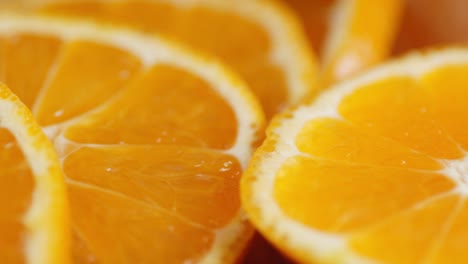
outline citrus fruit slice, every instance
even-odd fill
[[[264,234],[287,254],[303,263],[464,263],[468,256],[467,225],[468,207],[467,190],[468,164],[467,151],[468,107],[466,100],[468,93],[468,49],[450,49],[426,54],[415,54],[380,67],[356,78],[342,83],[321,94],[313,101],[277,118],[269,128],[267,139],[256,153],[241,183],[243,203],[252,221]]]
[[[29,0],[31,7],[39,9],[48,14],[85,17],[130,26],[149,32],[156,32],[180,41],[201,51],[215,55],[239,73],[248,83],[261,102],[266,115],[270,117],[289,104],[297,103],[313,89],[316,76],[315,60],[308,48],[306,38],[294,16],[279,4],[272,1],[230,0],[186,0],[182,1],[170,0],[157,1],[147,0],[105,0],[52,0],[42,1]]]
[[[437,46],[460,43],[466,43],[468,40],[468,20],[465,13],[468,8],[468,2],[463,0],[447,0],[443,1],[433,0],[414,0],[410,1],[406,1],[404,12],[397,40],[395,44],[394,53],[398,54],[415,49],[427,48],[431,46]]]
[[[300,16],[307,33],[309,43],[321,56],[322,63],[321,68],[321,84],[322,88],[351,76],[384,60],[390,54],[398,28],[400,15],[402,8],[403,0],[385,0],[381,1],[363,0],[283,0],[293,8]]]
[[[73,238],[72,251],[74,261],[81,263],[152,263],[231,262],[240,255],[253,231],[240,208],[239,189],[239,178],[250,157],[264,120],[260,106],[241,80],[219,64],[207,57],[194,54],[169,42],[124,30],[111,29],[94,24],[81,23],[68,20],[3,14],[0,18],[0,32],[2,77],[33,111],[34,116],[50,138],[59,155],[66,180],[70,202]]]
[[[3,263],[68,263],[69,254],[68,209],[65,191],[65,185],[57,157],[50,143],[39,127],[34,121],[30,112],[7,87],[0,83],[0,161],[1,169],[0,176],[2,183],[0,187],[0,258]]]

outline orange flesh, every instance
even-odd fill
[[[309,44],[322,56],[321,86],[325,88],[335,82],[340,81],[360,71],[376,64],[385,59],[390,52],[397,29],[402,0],[386,0],[378,1],[358,0],[354,1],[320,0],[316,1],[304,0],[283,0],[294,9],[301,19],[309,39]],[[344,24],[338,24],[338,17],[342,16],[341,12],[346,12]],[[351,2],[351,10],[342,9],[339,7],[347,2]],[[339,37],[332,43],[327,40],[335,34]]]
[[[31,196],[34,189],[34,180],[29,167],[14,137],[9,130],[0,127],[0,166],[2,169],[0,175],[2,182],[0,185],[0,211],[0,231],[2,238],[0,241],[0,257],[4,263],[25,263],[25,241],[24,239],[27,234],[27,230],[22,220],[31,203]]]
[[[0,53],[0,64],[3,65],[0,76],[1,80],[15,88],[14,91],[21,98],[23,103],[30,108],[32,108],[40,90],[48,75],[48,73],[59,51],[60,41],[54,38],[43,36],[36,36],[27,34],[21,35],[21,34],[14,37],[4,38],[0,38],[0,50],[4,49]],[[27,79],[23,72],[29,72]],[[16,69],[22,69],[20,72]]]
[[[209,84],[191,74],[172,66],[162,65],[157,65],[138,76],[125,90],[123,94],[107,105],[105,110],[86,118],[82,125],[75,126],[67,131],[67,137],[75,141],[83,143],[116,144],[165,144],[186,145],[224,149],[228,149],[232,146],[237,135],[237,123],[233,111],[221,97],[213,91]]]
[[[466,243],[468,211],[467,200],[461,192],[455,191],[457,187],[466,188],[466,161],[464,153],[468,146],[466,137],[468,109],[465,100],[468,96],[466,79],[468,66],[446,66],[425,74],[420,78],[394,77],[361,87],[343,98],[337,109],[343,119],[327,118],[317,118],[307,122],[296,138],[296,145],[303,154],[289,158],[278,172],[274,187],[274,196],[284,213],[303,224],[323,231],[344,235],[352,249],[360,255],[389,263],[412,263],[430,260],[436,263],[462,263],[467,259]],[[461,163],[455,169],[460,174],[446,175],[444,171],[449,161]]]
[[[147,32],[156,32],[181,41],[209,54],[213,54],[220,58],[243,76],[261,102],[268,118],[280,111],[288,102],[287,85],[283,71],[271,61],[272,44],[267,32],[256,24],[237,15],[223,11],[214,11],[204,7],[180,8],[168,3],[161,3],[153,1],[117,1],[112,4],[106,4],[95,1],[82,1],[78,3],[63,3],[51,4],[42,10],[47,13],[68,15],[83,16],[119,24],[129,25]]]
[[[343,80],[386,59],[391,50],[397,29],[402,1],[400,0],[385,0],[377,1],[361,0],[351,1],[351,11],[343,10],[344,13],[351,12],[346,15],[345,23],[341,25],[337,24],[333,30],[339,33],[335,43],[329,43],[329,45],[334,46],[325,56],[329,56],[326,60],[322,70],[322,85],[325,87],[335,82]]]
[[[55,64],[56,71],[51,73],[47,84],[47,89],[43,92],[42,97],[34,112],[40,125],[45,126],[62,122],[92,109],[106,101],[120,90],[140,67],[140,63],[138,59],[123,51],[99,44],[78,41],[70,43],[63,49],[62,55]],[[93,53],[99,55],[93,57]],[[69,80],[75,80],[73,83]],[[90,50],[94,52],[90,54]]]
[[[423,204],[408,211],[405,211],[391,217],[361,233],[351,236],[350,241],[351,246],[359,252],[371,257],[390,263],[397,263],[408,264],[417,263],[431,258],[432,251],[437,248],[440,239],[444,237],[444,228],[451,218],[453,213],[457,208],[460,201],[460,197],[453,195],[438,198],[426,204]],[[455,263],[453,262],[445,259],[443,263]]]
[[[127,147],[113,146],[115,147],[82,148],[67,158],[64,164],[64,170],[68,177],[74,230],[88,245],[96,259],[112,263],[140,260],[156,260],[168,263],[179,263],[185,260],[195,260],[208,250],[214,238],[213,229],[227,224],[239,208],[239,200],[231,198],[236,195],[240,173],[240,168],[234,158],[207,151],[177,147]],[[92,218],[82,217],[89,214]],[[219,168],[225,168],[220,174]],[[104,227],[100,223],[107,223]]]
[[[220,151],[232,148],[237,136],[237,121],[233,111],[224,99],[214,91],[209,83],[175,66],[160,64],[143,68],[140,61],[125,51],[90,42],[76,41],[64,43],[55,37],[44,37],[39,40],[40,46],[53,46],[61,52],[59,57],[56,52],[44,53],[53,66],[49,72],[36,72],[34,68],[13,68],[18,65],[2,61],[0,68],[21,72],[24,78],[34,76],[43,81],[32,88],[40,96],[31,100],[35,106],[35,115],[46,129],[58,125],[60,129],[50,135],[63,161],[63,167],[68,185],[74,239],[72,251],[74,261],[82,263],[102,262],[106,263],[147,262],[181,263],[185,261],[196,261],[205,255],[212,245],[215,238],[215,231],[229,224],[240,208],[238,184],[242,169],[237,159]],[[12,35],[2,39],[2,44],[10,42],[18,36]],[[3,52],[10,53],[10,46],[3,44]],[[21,38],[32,39],[32,35],[24,34]]]
[[[392,215],[432,196],[452,189],[455,185],[452,181],[439,174],[428,172],[421,172],[395,168],[348,164],[344,162],[316,160],[312,158],[297,157],[289,159],[278,174],[275,191],[277,200],[286,213],[298,221],[321,230],[339,233],[348,232],[365,227]],[[320,203],[311,203],[311,198]],[[300,192],[296,190],[307,190],[307,192]],[[294,206],[290,202],[294,200]]]
[[[406,2],[404,14],[396,43],[394,49],[394,54],[397,55],[411,50],[445,45],[465,43],[468,41],[468,20],[466,14],[468,7],[468,2],[464,0],[412,0]]]

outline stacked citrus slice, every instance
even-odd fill
[[[468,257],[465,223],[468,219],[468,142],[467,138],[468,50],[460,48],[413,54],[375,69],[353,79],[343,80],[385,59],[390,51],[404,0],[340,0],[334,1],[262,0],[25,0],[9,2],[8,8],[19,8],[24,14],[0,13],[0,82],[6,83],[12,91],[0,84],[0,160],[3,184],[0,188],[0,258],[5,262],[52,263],[231,263],[239,261],[254,231],[241,207],[241,200],[253,224],[285,254],[297,261],[308,263],[464,263]],[[308,101],[285,112],[273,119],[264,142],[250,162],[252,151],[260,144],[265,121],[288,106],[299,102],[309,94]],[[309,39],[303,34],[300,23],[285,5],[289,5],[300,15]],[[313,46],[321,58],[320,70],[310,50]],[[187,48],[161,38],[159,34],[185,44]],[[330,88],[314,98],[317,87]],[[84,23],[68,17],[86,18]],[[434,41],[423,36],[424,43]]]
[[[306,263],[466,263],[468,248],[466,241],[468,213],[467,186],[468,161],[467,154],[468,81],[468,51],[464,49],[450,49],[427,54],[415,54],[376,69],[350,81],[344,82],[323,93],[312,102],[280,116],[270,126],[267,139],[257,152],[242,182],[243,201],[251,218],[260,230],[280,248],[296,260]]]
[[[216,56],[239,73],[244,78],[261,102],[266,115],[270,117],[288,105],[299,102],[315,86],[316,70],[315,59],[309,50],[304,36],[296,18],[280,4],[272,1],[232,0],[185,0],[181,1],[169,0],[158,1],[150,0],[70,0],[51,0],[43,1],[27,0],[28,7],[44,13],[69,17],[92,18],[98,21],[127,26],[147,32],[162,34],[199,50]]]
[[[69,239],[68,226],[68,210],[65,192],[65,186],[61,172],[59,162],[51,145],[39,127],[34,121],[30,112],[8,88],[0,83],[0,163],[1,167],[0,178],[1,182],[0,187],[0,259],[5,263],[67,263]]]
[[[322,89],[335,82],[340,81],[385,60],[391,52],[394,39],[398,29],[399,22],[404,0],[383,0],[379,1],[363,0],[282,0],[293,8],[301,18],[307,33],[309,43],[321,57],[321,83]]]
[[[189,263],[193,262],[218,263],[231,262],[238,258],[252,232],[241,210],[238,189],[240,175],[247,163],[264,121],[260,106],[242,82],[222,66],[209,58],[194,54],[165,41],[123,30],[105,28],[92,23],[86,24],[60,19],[2,14],[0,18],[0,77],[33,111],[34,117],[46,132],[59,155],[66,180],[71,210],[72,246],[73,260],[79,263]]]

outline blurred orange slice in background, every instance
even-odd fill
[[[307,33],[309,43],[320,56],[321,62],[320,85],[324,88],[331,84],[342,80],[383,61],[390,55],[399,25],[404,0],[283,0],[299,15]]]
[[[8,88],[0,83],[0,181],[0,232],[1,236],[0,245],[0,258],[3,263],[22,263],[55,264],[68,263],[69,252],[68,209],[65,191],[65,185],[57,157],[50,143],[39,127],[34,121],[30,112]]]
[[[72,246],[72,261],[79,263],[230,263],[239,258],[253,232],[240,207],[239,190],[239,179],[263,130],[264,120],[260,105],[241,80],[221,65],[207,57],[195,54],[166,41],[125,30],[111,29],[92,23],[81,23],[70,20],[8,14],[1,14],[0,19],[0,79],[8,84],[32,111],[35,118],[49,137],[59,155],[66,180],[70,202],[73,239]]]
[[[312,102],[275,118],[268,130],[267,139],[254,156],[241,184],[243,203],[251,219],[261,232],[287,255],[302,263],[465,263],[468,258],[468,177],[468,140],[466,136],[468,112],[468,50],[454,48],[425,54],[417,53],[389,63],[325,91]]]
[[[239,73],[247,82],[259,99],[268,118],[279,112],[287,106],[299,102],[315,88],[317,69],[315,58],[308,48],[306,37],[295,16],[279,3],[274,1],[230,0],[186,0],[182,1],[170,0],[157,1],[149,0],[39,0],[27,0],[28,6],[44,13],[70,17],[91,18],[98,21],[127,26],[150,33],[158,33],[177,40],[198,50],[216,56]]]

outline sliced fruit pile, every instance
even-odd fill
[[[462,0],[433,1],[403,0],[12,0],[0,2],[0,175],[4,183],[0,188],[0,263],[289,263],[278,254],[300,263],[465,263],[468,256],[467,222],[468,142],[466,138],[468,111],[468,48],[452,47],[423,52],[414,49],[462,42],[468,38],[468,24],[463,12],[468,5]],[[276,252],[260,237],[252,238],[256,229],[280,251]],[[392,56],[410,51],[414,53],[377,66]]]

